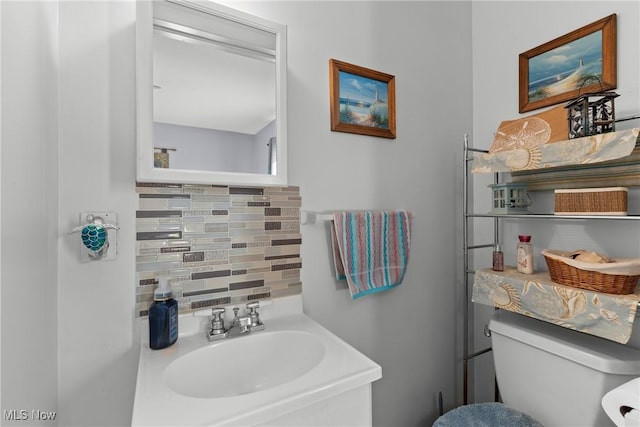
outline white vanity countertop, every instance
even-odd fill
[[[142,340],[132,421],[132,425],[176,426],[183,425],[251,425],[269,420],[381,379],[381,367],[304,314],[298,300],[288,301],[286,297],[263,309],[261,315],[266,327],[265,331],[251,333],[258,334],[274,331],[300,331],[309,333],[319,338],[325,349],[324,356],[318,365],[299,377],[287,383],[253,393],[237,396],[213,398],[197,398],[184,396],[171,390],[164,382],[164,370],[174,360],[198,348],[216,345],[226,340],[210,343],[206,337],[201,318],[181,316],[179,322],[181,334],[177,342],[171,347],[161,350],[151,350],[148,346],[148,323],[142,319]],[[237,366],[233,360],[211,360],[223,370],[237,369],[240,374],[243,366]],[[285,314],[277,305],[295,309]],[[236,337],[231,340],[242,340],[246,337]]]

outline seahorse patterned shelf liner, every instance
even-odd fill
[[[552,282],[547,272],[530,275],[521,274],[514,267],[506,267],[504,272],[496,272],[490,269],[476,271],[473,287],[472,302],[497,307],[565,327],[625,344],[629,342],[640,296],[640,285],[634,294],[624,295],[605,294],[562,285]]]
[[[595,135],[563,141],[529,146],[515,144],[513,149],[487,154],[479,154],[474,157],[472,171],[474,173],[483,173],[506,172],[571,165],[580,165],[596,163],[621,158],[631,154],[638,140],[640,127],[627,130]]]

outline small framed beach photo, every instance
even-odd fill
[[[332,131],[344,132],[388,138],[396,138],[395,89],[395,76],[333,59],[329,59],[330,74],[330,105],[331,127]]]
[[[519,112],[522,113],[574,99],[582,95],[617,88],[617,34],[616,13],[608,16],[523,53],[519,54]]]

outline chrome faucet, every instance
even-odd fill
[[[225,312],[225,307],[213,307],[211,310],[211,322],[209,330],[207,332],[207,337],[209,341],[214,341],[244,334],[254,331],[263,331],[265,327],[259,316],[257,309],[260,307],[259,301],[254,301],[246,304],[246,308],[248,312],[245,316],[238,316],[239,310],[238,306],[233,308],[234,316],[229,327],[225,327],[225,324],[223,316]],[[196,315],[206,315],[203,310]]]
[[[238,317],[239,307],[233,307],[234,315],[234,319],[233,319],[230,327],[229,328],[229,332],[234,328],[239,328],[239,333],[242,334],[246,333],[251,332],[251,320],[250,316]]]

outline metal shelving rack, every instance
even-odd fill
[[[470,210],[469,195],[469,163],[473,161],[472,153],[487,153],[489,150],[478,149],[469,147],[468,135],[464,134],[463,166],[464,170],[463,177],[463,253],[464,272],[463,283],[464,288],[463,329],[463,405],[468,404],[468,376],[469,360],[492,350],[488,348],[469,354],[469,309],[470,295],[469,288],[470,282],[469,277],[476,273],[470,266],[469,254],[471,250],[486,248],[493,248],[500,240],[500,219],[543,219],[566,220],[607,220],[640,221],[640,215],[636,214],[623,216],[617,215],[562,215],[531,213],[527,214],[514,214],[474,213]],[[492,243],[470,245],[469,222],[473,218],[493,218],[494,238]],[[494,173],[494,183],[499,183],[500,174]]]
[[[470,211],[469,204],[469,165],[473,160],[473,156],[469,153],[487,153],[487,150],[477,149],[469,147],[468,135],[464,134],[463,181],[463,254],[464,272],[463,276],[464,296],[463,319],[463,405],[468,405],[468,379],[469,361],[474,358],[480,355],[491,351],[491,347],[469,354],[469,308],[470,296],[469,287],[470,283],[469,276],[475,273],[475,270],[471,269],[469,255],[471,250],[494,247],[498,243],[500,238],[499,231],[499,216],[487,214],[482,217],[493,217],[494,237],[494,241],[490,243],[474,245],[469,245],[469,220],[477,216]],[[494,174],[494,183],[499,183],[499,173]]]

